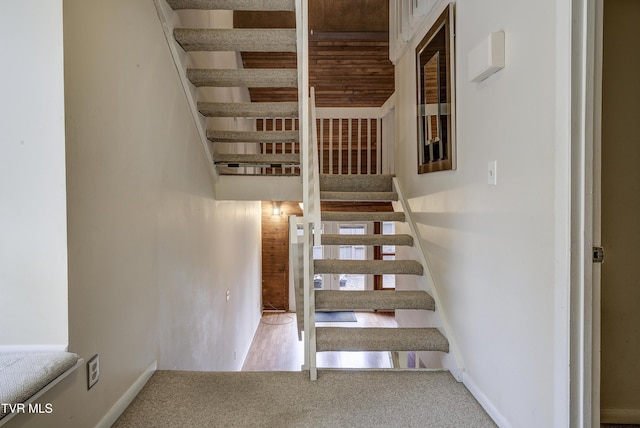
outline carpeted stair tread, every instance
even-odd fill
[[[387,310],[400,309],[435,310],[435,301],[426,291],[395,291],[391,290],[357,291],[317,290],[315,293],[315,304],[316,310]]]
[[[327,191],[320,191],[320,200],[323,201],[395,201],[399,198],[396,192],[349,192]]]
[[[258,87],[293,88],[297,87],[297,69],[187,69],[187,78],[197,87],[247,87],[251,88]]]
[[[166,0],[170,7],[175,10],[186,9],[213,10],[232,10],[255,11],[295,11],[295,0]]]
[[[321,221],[333,221],[350,222],[361,221],[382,222],[390,221],[405,222],[405,216],[403,212],[381,212],[383,211],[375,212],[353,212],[331,211],[321,211]]]
[[[175,28],[174,37],[185,51],[230,51],[253,52],[296,52],[296,29],[225,29],[191,28]]]
[[[329,351],[436,351],[449,352],[449,345],[447,339],[435,328],[356,328],[334,327],[316,327],[316,346],[318,352]]]
[[[208,117],[268,117],[293,118],[298,116],[298,102],[274,102],[230,103],[197,102],[198,110],[203,116]]]
[[[413,239],[411,235],[403,234],[391,234],[387,235],[381,234],[366,234],[362,235],[338,234],[323,234],[321,237],[321,245],[356,245],[375,246],[388,245],[409,246],[413,246]]]
[[[300,163],[300,159],[299,154],[242,154],[222,153],[218,153],[213,155],[214,162],[219,163],[262,165],[272,165],[277,164],[296,165]]]
[[[280,143],[285,142],[299,142],[299,131],[230,131],[208,130],[207,133],[207,138],[213,142],[235,142],[239,143],[250,142],[276,142]]]
[[[359,175],[342,175],[320,174],[319,186],[321,191],[334,192],[391,192],[393,189],[392,180],[394,176],[389,174]]]
[[[346,260],[325,259],[321,260],[314,260],[314,273],[319,274],[376,274],[380,275],[389,274],[423,275],[423,267],[419,262],[412,260]]]

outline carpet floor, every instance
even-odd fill
[[[496,426],[467,389],[447,372],[409,371],[319,371],[319,379],[314,382],[309,381],[307,372],[207,372],[157,371],[113,427],[119,428],[128,427],[394,427],[472,427],[476,428]]]

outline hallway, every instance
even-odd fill
[[[243,366],[242,371],[300,371],[304,359],[303,342],[298,340],[295,313],[264,313]],[[318,367],[327,368],[392,368],[390,352],[325,352],[318,354],[317,361]],[[320,326],[353,327],[354,323],[358,327],[393,327],[397,326],[394,313],[356,312],[357,322],[336,322],[316,323]]]

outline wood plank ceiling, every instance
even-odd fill
[[[309,43],[310,85],[316,88],[317,107],[379,107],[394,93],[394,66],[389,60],[388,37],[388,0],[309,0],[309,24],[311,31]],[[234,24],[235,28],[295,28],[295,15],[288,12],[234,12]],[[281,53],[261,53],[243,52],[242,57],[245,68],[294,68],[296,63],[295,54]],[[283,88],[250,88],[251,99],[255,102],[284,101],[296,101],[298,90]]]

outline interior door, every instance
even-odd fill
[[[605,423],[640,423],[640,277],[637,267],[640,260],[640,107],[640,25],[640,2],[636,0],[604,0],[603,39],[601,159],[601,241],[606,255],[601,268],[601,324],[600,407],[601,421]]]

